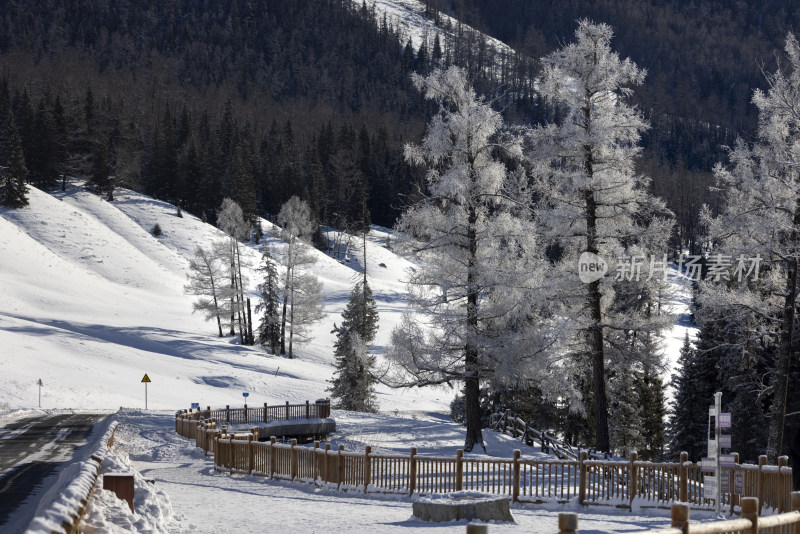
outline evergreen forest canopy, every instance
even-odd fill
[[[653,127],[642,138],[645,151],[639,169],[653,178],[654,192],[665,199],[677,218],[677,240],[695,249],[697,211],[710,198],[711,167],[724,158],[723,145],[731,145],[736,136],[753,137],[756,114],[750,102],[751,89],[765,85],[760,67],[774,68],[774,55],[795,18],[795,1],[725,3],[712,1],[535,2],[463,0],[424,0],[429,15],[443,30],[415,49],[391,20],[382,19],[369,5],[340,0],[327,2],[268,0],[245,2],[71,2],[48,0],[31,4],[12,0],[0,6],[0,63],[3,79],[0,119],[7,124],[9,106],[21,136],[31,183],[52,187],[60,175],[108,177],[211,218],[224,196],[237,201],[248,215],[272,215],[294,194],[308,199],[321,223],[349,227],[357,217],[342,201],[363,194],[374,222],[391,226],[422,178],[402,160],[402,144],[419,140],[431,109],[410,86],[410,73],[453,64],[467,68],[481,94],[502,93],[505,118],[511,124],[538,124],[549,116],[530,87],[540,68],[536,61],[570,38],[577,18],[588,17],[615,27],[615,48],[649,71],[634,99]],[[512,44],[519,53],[501,56],[495,69],[484,39],[464,27],[450,25],[439,13],[449,13]]]

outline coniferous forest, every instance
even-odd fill
[[[731,206],[751,209],[717,184],[740,188],[745,166],[717,167],[733,154],[768,166],[766,151],[744,149],[736,139],[763,147],[776,145],[762,126],[767,107],[753,105],[753,90],[774,90],[787,59],[781,59],[788,31],[800,26],[800,2],[793,0],[646,0],[598,1],[422,0],[434,29],[416,46],[395,21],[378,14],[370,4],[347,0],[233,0],[229,2],[174,0],[44,0],[32,3],[12,0],[0,3],[0,165],[10,177],[3,193],[7,207],[25,205],[23,181],[44,189],[64,188],[69,180],[83,180],[111,201],[116,187],[136,189],[216,224],[223,199],[232,199],[251,223],[258,215],[274,221],[289,198],[307,201],[314,223],[357,233],[371,223],[394,227],[407,208],[430,192],[424,169],[404,156],[404,147],[419,145],[439,107],[416,88],[411,75],[428,76],[438,68],[461,67],[478,94],[487,96],[506,124],[537,128],[563,120],[564,107],[546,100],[533,81],[542,76],[544,58],[572,39],[578,18],[611,25],[614,50],[647,72],[628,102],[644,119],[636,131],[636,171],[650,178],[646,193],[675,215],[668,250],[700,254],[710,242],[741,253],[763,249],[735,241],[722,230]],[[687,342],[681,354],[681,373],[672,379],[677,401],[669,436],[646,422],[664,420],[663,387],[650,364],[627,376],[621,368],[611,369],[610,411],[617,421],[634,419],[627,409],[637,405],[647,409],[638,428],[613,427],[602,448],[626,449],[629,438],[651,459],[682,450],[701,451],[695,438],[707,404],[691,407],[693,396],[707,397],[721,389],[730,398],[743,459],[751,460],[767,448],[767,437],[760,431],[771,409],[771,370],[780,364],[781,376],[794,378],[797,251],[771,251],[795,266],[770,268],[775,286],[755,285],[736,302],[697,290],[695,312],[700,334],[696,345]],[[510,408],[560,432],[568,443],[592,443],[596,438],[590,409],[581,418],[565,418],[564,406],[546,402],[538,384],[520,388],[488,387],[480,399],[482,413]],[[734,317],[725,310],[744,309],[744,300],[760,293],[764,300],[781,295],[768,311],[772,322],[758,325],[759,310]],[[626,350],[655,353],[651,338],[612,339]],[[590,406],[594,401],[585,371],[575,367],[572,379]],[[504,41],[512,49],[494,50],[480,31]],[[788,421],[798,407],[787,378]],[[552,246],[545,251],[552,264],[566,252]],[[794,432],[770,449],[788,449]],[[553,157],[538,164],[552,170],[561,164]],[[631,309],[620,306],[615,313],[631,315]],[[636,213],[633,224],[652,216]],[[594,360],[604,361],[600,346]],[[697,430],[684,436],[677,428]]]

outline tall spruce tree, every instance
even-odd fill
[[[541,201],[536,216],[552,250],[558,251],[549,280],[561,294],[557,299],[566,306],[560,315],[573,319],[575,356],[592,370],[592,398],[595,448],[607,452],[611,447],[608,418],[607,366],[638,360],[641,356],[623,339],[633,332],[655,333],[672,321],[666,314],[656,315],[659,278],[602,276],[581,280],[575,271],[580,258],[621,264],[624,257],[663,258],[672,222],[663,202],[651,194],[649,180],[635,172],[634,163],[641,151],[638,142],[647,125],[640,111],[627,102],[633,86],[643,82],[645,72],[628,59],[623,60],[611,49],[612,29],[607,25],[580,20],[576,32],[576,40],[543,58],[543,74],[539,84],[542,95],[561,117],[558,121],[531,130],[532,149],[529,155]]]
[[[692,345],[687,331],[680,353],[679,366],[671,380],[674,396],[668,423],[669,457],[674,460],[679,458],[680,452],[687,451],[690,461],[698,461],[707,452],[708,405],[713,402],[713,395],[716,389],[716,367],[713,354],[709,351],[699,350]]]
[[[280,282],[276,264],[270,254],[266,244],[263,247],[262,264],[260,268],[264,278],[257,288],[262,298],[256,308],[256,313],[261,315],[258,331],[258,341],[261,345],[270,349],[273,355],[277,354],[280,346],[281,330],[280,297]]]
[[[0,205],[11,208],[20,208],[28,205],[26,178],[28,173],[25,162],[21,138],[14,124],[13,119],[9,119],[5,136],[7,140],[8,152],[7,160],[4,165],[0,165]]]
[[[421,258],[422,266],[410,276],[411,307],[419,313],[408,314],[394,331],[387,357],[401,372],[384,380],[396,386],[423,385],[464,382],[466,421],[465,451],[483,446],[480,399],[481,382],[520,380],[529,370],[548,367],[530,365],[540,359],[543,344],[536,306],[543,301],[540,258],[528,216],[517,209],[527,204],[516,187],[523,176],[511,171],[497,154],[502,151],[507,157],[522,156],[518,138],[504,139],[502,116],[477,96],[464,70],[453,67],[446,70],[437,69],[425,77],[415,75],[412,79],[425,96],[440,107],[430,123],[422,145],[405,147],[407,161],[426,167],[427,195],[403,214],[398,226],[409,239],[405,244]]]
[[[377,413],[377,403],[375,399],[374,386],[377,381],[374,375],[375,357],[368,352],[367,346],[374,338],[377,331],[378,319],[376,304],[366,280],[358,282],[351,293],[347,306],[342,314],[342,326],[335,326],[333,331],[336,335],[334,346],[335,363],[336,371],[329,390],[333,398],[337,399],[337,407],[348,410]]]

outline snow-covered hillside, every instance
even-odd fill
[[[424,3],[418,0],[366,0],[367,5],[374,7],[379,23],[385,16],[387,22],[397,29],[404,40],[410,40],[415,49],[419,49],[420,45],[425,41],[430,49],[438,32],[442,41],[447,37],[453,37],[460,23],[463,30],[470,30],[482,35],[487,45],[497,54],[505,53],[513,55],[515,51],[501,41],[471,28],[445,13],[439,13],[440,24],[437,26],[434,21],[426,16]],[[356,7],[362,6],[364,0],[352,0]],[[500,63],[499,58],[496,63]]]
[[[144,407],[145,393],[141,380],[146,372],[152,381],[147,388],[149,409],[183,409],[193,402],[214,406],[242,404],[242,392],[249,392],[249,404],[312,400],[324,396],[333,371],[332,332],[358,275],[359,262],[341,263],[319,252],[315,271],[323,283],[325,318],[314,327],[314,342],[296,348],[296,359],[273,356],[258,348],[240,347],[234,338],[215,338],[216,326],[192,311],[192,298],[183,293],[189,261],[196,245],[208,245],[223,236],[217,229],[188,214],[178,217],[174,206],[122,189],[111,203],[77,186],[52,196],[30,187],[30,206],[19,210],[0,210],[0,370],[5,378],[0,384],[0,408],[37,407],[39,378],[43,381],[42,408],[115,409],[121,407]],[[375,347],[381,351],[405,307],[403,273],[410,264],[385,248],[385,234],[377,231],[367,244],[368,270],[380,313],[380,328]],[[446,412],[453,392],[446,390],[394,390],[379,387],[379,402],[382,410]],[[247,250],[252,266],[257,267],[261,252],[254,245]],[[265,241],[278,254],[283,242],[269,235]],[[158,239],[149,232],[157,221],[164,233]],[[256,284],[254,269],[250,274],[251,286]],[[273,227],[264,220],[266,232]]]

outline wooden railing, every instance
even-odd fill
[[[757,497],[745,497],[741,499],[740,518],[699,523],[691,523],[689,506],[684,503],[676,503],[671,506],[671,528],[643,531],[633,534],[721,534],[725,533],[758,534],[797,534],[800,530],[800,492],[791,492],[790,497],[792,511],[764,517],[760,517],[761,506]],[[578,518],[573,514],[559,514],[559,526],[561,534],[577,534]],[[569,528],[560,528],[566,524]]]
[[[330,398],[311,403],[307,400],[304,404],[291,404],[287,401],[280,405],[269,405],[265,402],[263,406],[253,407],[245,404],[242,408],[232,408],[227,404],[225,408],[213,409],[209,406],[205,410],[197,409],[179,411],[176,415],[176,431],[180,432],[177,427],[179,415],[191,420],[213,419],[221,424],[242,424],[265,423],[286,420],[311,419],[321,419],[330,417]]]
[[[588,460],[585,456],[579,461],[559,460],[544,461],[521,457],[518,450],[511,459],[480,458],[463,458],[463,451],[458,451],[456,457],[421,457],[413,447],[408,455],[372,453],[370,448],[363,452],[344,451],[342,446],[335,452],[315,441],[314,448],[298,447],[295,440],[290,444],[257,441],[257,432],[233,436],[220,430],[199,426],[199,434],[214,435],[207,450],[215,452],[215,465],[218,470],[249,473],[272,477],[308,480],[360,488],[372,492],[439,494],[466,490],[505,495],[517,502],[566,502],[576,498],[582,504],[596,504],[630,507],[635,498],[639,506],[662,507],[679,500],[701,509],[710,509],[713,502],[702,497],[702,486],[696,475],[701,469],[693,464],[654,464],[636,461],[635,453],[628,462]],[[758,480],[756,486],[765,506],[780,512],[790,508],[791,469],[763,466],[736,466]],[[732,507],[742,497],[753,496],[723,493],[724,502]],[[699,491],[689,490],[699,485]]]
[[[703,467],[688,461],[688,455],[683,452],[679,463],[661,463],[639,462],[637,453],[632,453],[628,461],[590,460],[586,451],[581,451],[577,460],[540,460],[521,457],[520,451],[515,451],[513,458],[464,458],[462,450],[453,457],[420,456],[413,447],[409,454],[375,454],[368,447],[365,452],[331,451],[329,443],[323,449],[318,441],[313,448],[275,442],[258,442],[258,428],[234,436],[219,421],[202,417],[211,414],[244,414],[244,410],[206,410],[179,412],[176,416],[176,433],[195,441],[195,445],[214,455],[216,469],[275,477],[307,480],[361,488],[365,491],[432,494],[468,490],[504,495],[515,501],[530,502],[565,502],[574,499],[581,503],[630,507],[634,501],[642,507],[664,507],[676,502],[683,502],[700,509],[711,509],[713,501],[703,496]],[[758,465],[736,465],[730,468],[731,487],[721,489],[721,504],[732,512],[744,497],[756,497],[763,506],[780,513],[791,509],[792,471],[788,466],[788,457],[780,457],[778,466],[768,466],[766,456],[761,456]],[[303,405],[280,405],[283,414],[304,420],[306,413],[329,416],[329,404],[307,404]],[[744,480],[741,488],[733,488],[737,474]],[[248,417],[256,410],[248,409]]]
[[[508,411],[494,414],[490,415],[490,426],[494,431],[504,433],[516,438],[529,445],[533,445],[534,440],[540,443],[542,452],[547,453],[552,453],[560,459],[570,459],[577,460],[579,452],[574,450],[572,446],[559,440],[557,438],[537,429],[520,418],[512,415]]]

